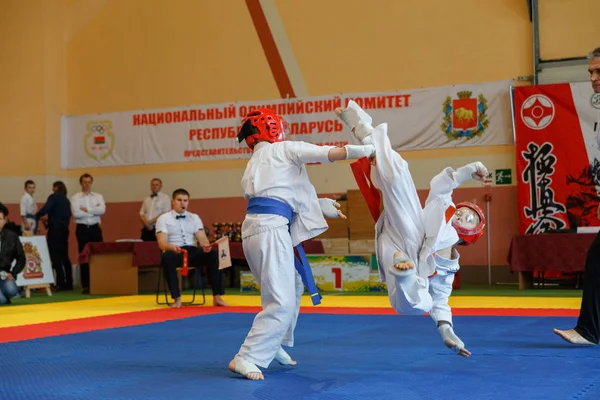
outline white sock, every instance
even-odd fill
[[[235,368],[230,370],[243,376],[247,378],[250,373],[257,373],[262,374],[262,371],[254,364],[244,359],[241,356],[237,355],[234,358]]]
[[[278,362],[281,365],[289,365],[292,360],[291,356],[280,346],[279,349],[276,354],[274,360]]]
[[[458,337],[454,332],[452,326],[448,324],[442,324],[437,328],[446,346],[450,348],[457,353],[464,347],[464,343]]]

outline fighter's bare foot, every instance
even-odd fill
[[[169,307],[172,308],[180,308],[182,307],[182,303],[181,298],[177,298],[174,303]]]
[[[466,349],[467,348],[461,347],[456,343],[449,339],[444,341],[444,343],[446,347],[452,350],[457,354],[464,357],[469,357],[472,353]]]
[[[466,349],[464,343],[460,339],[454,332],[449,322],[443,321],[438,322],[438,330],[444,342],[445,346],[453,351],[460,356],[467,357],[471,356],[471,352]]]
[[[280,346],[280,347],[274,359],[276,361],[281,365],[289,365],[294,366],[298,363],[296,361],[292,359],[290,355]]]
[[[388,268],[388,272],[393,275],[398,279],[404,279],[415,274],[416,272],[413,262],[402,252],[399,251],[394,254],[392,267]]]
[[[395,261],[394,268],[395,268],[403,271],[414,268],[414,265],[412,261],[408,260],[404,254],[404,253],[400,252],[396,252],[394,255],[394,263]]]
[[[245,360],[238,355],[236,355],[233,360],[231,360],[228,367],[230,371],[241,375],[250,380],[264,380],[264,376],[260,370],[256,365]]]
[[[414,264],[412,262],[408,261],[409,262],[403,262],[395,264],[394,263],[394,268],[404,271],[410,269],[414,268]]]
[[[229,305],[222,299],[220,295],[217,295],[213,296],[213,305],[216,306],[228,307]]]
[[[553,332],[569,343],[581,345],[595,346],[596,344],[589,341],[579,334],[576,330],[572,329],[566,330],[561,330],[554,328]]]

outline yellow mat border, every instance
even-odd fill
[[[0,307],[0,328],[69,320],[91,317],[105,316],[131,312],[152,310],[166,307],[155,304],[155,295],[138,295],[95,299],[28,305]],[[581,298],[562,297],[504,297],[482,296],[458,296],[450,298],[450,306],[454,308],[478,308],[501,309],[509,308],[524,309],[580,309]],[[373,308],[390,308],[388,297],[384,296],[347,296],[325,295],[322,301],[322,307]],[[232,306],[260,306],[260,297],[247,295],[226,295],[225,300]],[[307,296],[303,296],[301,306],[312,307],[312,303]],[[212,306],[212,296],[207,296],[207,306]]]

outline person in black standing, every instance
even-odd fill
[[[66,187],[62,181],[57,181],[53,183],[52,193],[48,198],[44,206],[36,213],[36,219],[38,220],[47,214],[47,240],[51,261],[53,268],[56,272],[57,284],[57,290],[73,290],[73,282],[72,265],[68,255],[69,232],[69,225],[72,214],[71,211],[71,204],[67,196],[67,191]]]
[[[585,266],[584,275],[584,283],[582,300],[579,317],[575,328],[567,330],[554,329],[554,333],[569,343],[590,346],[597,345],[600,341],[600,233],[598,233],[588,250]],[[600,46],[591,52],[589,56],[589,67],[590,79],[594,93],[600,97]],[[596,132],[596,140],[600,145],[600,111],[597,122],[595,126]],[[600,206],[597,213],[600,220]]]

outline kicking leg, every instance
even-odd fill
[[[419,273],[418,250],[421,246],[425,234],[423,223],[423,212],[415,185],[407,163],[391,146],[387,133],[387,126],[384,124],[377,127],[371,136],[376,150],[377,163],[374,173],[374,183],[381,190],[383,199],[385,218],[389,222],[385,227],[395,232],[394,236],[401,236],[403,241],[403,251],[413,262]]]
[[[376,149],[376,167],[374,172],[373,181],[376,187],[381,190],[383,196],[384,212],[387,222],[386,229],[391,230],[395,238],[402,238],[402,243],[397,243],[403,250],[405,256],[413,261],[415,268],[419,274],[418,259],[418,251],[421,246],[424,236],[424,229],[422,221],[422,207],[407,163],[392,147],[387,132],[387,124],[382,124],[373,129],[371,124],[373,119],[354,102],[350,101],[346,109],[335,109],[339,117],[353,132],[356,137],[363,143],[373,144]],[[387,263],[386,268],[393,266]]]

